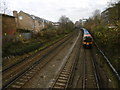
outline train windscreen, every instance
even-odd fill
[[[91,42],[92,40],[92,38],[90,37],[84,37],[83,41],[84,39],[84,42]]]

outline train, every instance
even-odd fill
[[[93,44],[92,46],[93,42],[93,39],[91,35],[88,31],[87,29],[83,28],[80,29],[83,31],[83,38],[82,43],[84,48],[92,48]]]

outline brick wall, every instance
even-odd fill
[[[15,17],[6,15],[3,14],[2,17],[2,34],[5,35],[12,35],[16,32],[16,28]]]
[[[7,15],[2,14],[2,43],[3,45],[7,42],[13,39],[14,37],[15,31],[16,33],[16,26],[15,17]]]

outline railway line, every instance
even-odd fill
[[[38,55],[38,57],[37,55],[35,59],[39,58],[39,60],[37,60],[31,63],[30,61],[30,63],[26,62],[29,64],[25,64],[25,61],[22,66],[21,64],[21,68],[20,66],[19,68],[16,66],[18,69],[14,70],[16,71],[10,70],[13,69],[16,67],[13,68],[7,69],[7,71],[4,71],[3,74],[4,78],[3,76],[3,81],[7,81],[5,82],[3,82],[3,89],[6,88],[21,88],[28,80],[29,82],[29,79],[33,77],[36,72],[41,68],[45,66],[56,54],[57,56],[57,54],[60,50],[61,49],[65,47],[63,46],[69,43],[67,42],[70,42],[72,38],[69,37],[73,37],[71,35],[70,36],[63,40],[62,39],[60,43],[55,46],[57,47],[55,47],[50,50],[49,51],[49,52],[41,57]],[[47,57],[49,56],[50,58],[50,56],[52,57],[48,60],[43,60]],[[16,74],[15,71],[18,72],[19,70],[21,71],[20,72]],[[51,55],[51,53],[52,53],[54,52],[56,53]],[[26,66],[26,65],[30,65],[27,67]],[[25,69],[22,68],[26,67],[25,68]],[[8,79],[8,80],[5,79],[9,78]],[[22,69],[24,70],[20,70],[21,69]],[[13,74],[14,72],[14,75],[11,74]],[[9,72],[10,74],[8,74]]]
[[[56,46],[69,37],[71,36],[69,35],[70,36],[66,36],[67,38],[64,37],[64,40],[63,38],[58,40],[52,44],[47,47],[44,48],[32,55],[30,55],[30,56],[18,61],[19,62],[17,62],[6,67],[3,66],[2,71],[2,72],[6,72],[8,69],[13,68],[20,64],[21,63],[26,61],[32,58],[34,58],[40,55],[42,56],[47,52],[45,51],[50,51],[52,48],[55,49],[52,47]],[[42,53],[41,54],[41,52],[42,52]]]
[[[70,88],[70,84],[71,86],[70,81],[71,81],[73,77],[72,77],[74,73],[75,69],[75,67],[77,64],[78,57],[78,53],[80,50],[80,48],[78,48],[80,45],[80,40],[79,42],[80,37],[78,37],[75,42],[71,49],[67,55],[64,59],[66,60],[66,62],[58,72],[58,73],[55,77],[54,81],[52,83],[49,87],[51,90],[55,88],[62,89]],[[78,35],[81,36],[83,35]]]
[[[97,88],[99,90],[100,87],[99,84],[98,80],[98,76],[96,72],[97,71],[95,62],[93,58],[92,56],[91,58],[92,55],[88,53],[91,53],[89,49],[89,52],[88,50],[84,50],[85,55],[86,59],[85,57],[83,64],[84,62],[83,66],[84,70],[83,77],[83,85],[82,83],[83,89],[90,88]],[[88,56],[89,55],[91,56]],[[88,57],[90,58],[87,58]]]
[[[108,65],[115,74],[115,75],[118,80],[119,83],[120,81],[120,77],[118,73],[112,65],[109,60],[105,55],[100,49],[97,44],[96,42],[95,45],[96,46],[98,50],[102,55],[106,61]]]
[[[99,78],[100,79],[98,72],[97,73],[98,69],[96,63],[90,49],[86,49],[82,48],[81,52],[82,54],[83,55],[79,57],[82,59],[80,63],[80,68],[81,68],[78,76],[76,80],[76,83],[72,86],[75,88],[82,88],[84,90],[91,88],[95,88],[99,90],[101,87],[100,82]]]
[[[95,53],[93,53],[92,49],[88,49],[83,46],[85,45],[81,45],[80,51],[78,57],[79,55],[78,59],[76,69],[79,69],[75,71],[75,74],[73,79],[76,79],[72,81],[72,88],[80,88],[84,89],[93,88],[97,88],[98,90],[102,87],[101,85],[99,73],[99,68],[98,70],[97,64],[95,59],[96,59],[94,56]],[[83,37],[83,36],[85,33],[81,36]],[[82,38],[81,41],[82,43]]]
[[[114,75],[113,77],[114,73],[111,71],[109,71],[110,67],[106,65],[108,64],[106,63],[105,62],[103,67],[103,62],[101,58],[99,57],[102,57],[98,55],[99,52],[98,50],[98,53],[96,53],[95,49],[96,51],[95,47],[91,49],[87,49],[81,48],[78,63],[76,67],[78,70],[75,71],[74,79],[72,83],[72,88],[80,88],[84,90],[92,88],[95,88],[99,90],[101,89],[110,88],[119,88],[119,82],[115,79],[117,78],[112,78],[115,77]],[[106,71],[106,66],[107,68],[108,71]],[[110,72],[111,74],[110,76]],[[112,75],[112,76],[111,78],[111,75]]]
[[[77,30],[72,33],[72,34],[57,42],[42,51],[37,52],[36,54],[23,61],[12,66],[3,71],[3,89],[14,88],[47,88],[52,89],[56,88],[60,89],[75,88],[80,88],[84,90],[91,88],[95,88],[99,90],[102,88],[110,87],[110,85],[113,85],[106,79],[110,79],[111,77],[104,71],[105,67],[104,69],[103,65],[101,69],[101,62],[100,58],[96,58],[97,53],[94,51],[96,50],[94,46],[92,49],[87,49],[83,48],[82,43],[82,32],[79,30]],[[106,82],[110,84],[109,86],[103,84],[107,83]]]
[[[79,61],[81,62],[81,68],[78,69],[81,70],[81,73],[79,73],[80,76],[79,75],[79,79],[78,79],[75,87],[74,88],[80,88],[84,89],[93,88],[97,88],[99,90],[102,86],[101,87],[100,77],[98,72],[98,68],[96,62],[96,61],[93,54],[91,49],[84,49],[81,44],[82,40],[81,42],[81,38],[77,41],[79,41],[79,45],[78,43],[76,44],[77,50],[74,48],[74,54],[76,51],[75,57],[74,55],[74,59],[70,59],[70,57],[67,60],[65,64],[58,73],[58,74],[55,78],[50,87],[50,89],[58,88],[60,89],[73,88],[73,85],[72,87],[75,72]],[[82,55],[83,55],[82,58],[78,56],[82,53],[80,52],[81,48],[83,50]],[[83,77],[81,78],[80,78],[81,75]],[[68,55],[70,56],[72,55]]]

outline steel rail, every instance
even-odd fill
[[[29,56],[24,58],[25,59],[22,59],[19,61],[3,69],[2,68],[2,73],[8,70],[13,67],[14,67],[19,64],[25,61],[26,61],[31,58],[35,56],[37,56],[35,55],[46,49],[52,46],[53,45],[54,45],[59,42],[63,39],[67,37],[68,37],[70,36],[66,36],[58,40],[46,47],[33,54]]]
[[[99,51],[105,59],[107,63],[111,69],[115,74],[115,75],[119,81],[120,84],[120,76],[116,70],[112,65],[109,60],[103,52],[98,46],[96,42],[94,42],[95,45]]]
[[[69,83],[69,87],[67,88],[71,88],[73,83],[75,73],[78,63],[79,58],[80,60],[79,54],[80,56],[80,51],[82,47],[82,38],[81,40],[82,36],[82,32],[80,36],[80,41],[78,41],[78,49],[77,50],[79,51],[76,52],[75,63],[72,71],[72,75]],[[78,79],[77,82],[78,84]],[[81,31],[80,30],[80,32],[81,32]],[[79,76],[79,78],[80,78],[80,77]]]
[[[72,74],[71,71],[72,73],[73,67],[73,62],[75,65],[75,61],[77,60],[72,60],[68,62],[69,57],[70,59],[70,55],[73,51],[73,47],[74,48],[77,42],[80,35],[80,32],[75,42],[72,46],[68,53],[65,57],[63,61],[65,61],[64,65],[62,67],[58,73],[59,74],[55,77],[55,81],[53,83],[50,87],[50,89],[57,88],[62,89],[66,89],[68,86],[69,81]]]
[[[96,80],[97,88],[99,90],[100,89],[100,85],[99,82],[100,82],[98,73],[97,72],[97,67],[96,62],[94,58],[92,50],[91,49],[92,54],[91,52],[92,59],[92,63],[94,70],[94,75]]]
[[[14,77],[14,78],[4,85],[3,85],[2,89],[5,89],[7,87],[17,79],[21,76],[28,71],[33,68],[33,64],[35,67],[36,64],[40,62],[40,60],[41,60],[51,53],[52,52],[58,47],[64,43],[66,40],[67,42],[67,38],[65,41],[61,43],[53,49],[46,54],[41,58],[30,66],[25,69],[19,74]],[[31,68],[30,69],[30,67],[31,67]]]
[[[76,50],[75,54],[76,53],[74,57],[75,58],[73,62],[73,64],[71,69],[71,73],[69,77],[68,81],[66,86],[66,88],[69,88],[68,86],[70,85],[70,82],[73,83],[71,82],[73,78],[74,72],[75,72],[75,68],[77,66],[77,63],[79,58],[79,52],[80,52],[81,45],[79,47],[80,42],[79,39],[81,35],[81,33],[79,34],[79,37],[77,38],[78,39],[75,46],[74,46],[74,48],[78,46],[79,48]],[[74,50],[75,50],[75,49]],[[72,52],[73,52],[73,51]]]
[[[91,53],[92,58],[91,61],[93,70],[94,78],[95,76],[96,86],[98,90],[100,89],[99,80],[99,76],[97,72],[97,68],[96,63],[93,56],[93,53]],[[86,85],[86,79],[87,78],[86,74],[87,76],[86,71],[87,65],[86,67],[87,64],[86,57],[85,59],[84,57],[83,64],[83,78],[82,83],[83,81],[82,85],[82,89],[85,90],[87,88]],[[86,50],[84,48],[84,52],[85,58],[86,56]],[[91,50],[90,49],[90,51],[91,51]]]
[[[82,83],[83,81],[82,86],[83,90],[85,89],[86,83],[86,58],[85,59],[84,57],[83,64],[83,78]],[[86,53],[84,48],[84,53],[85,57],[86,57]]]

